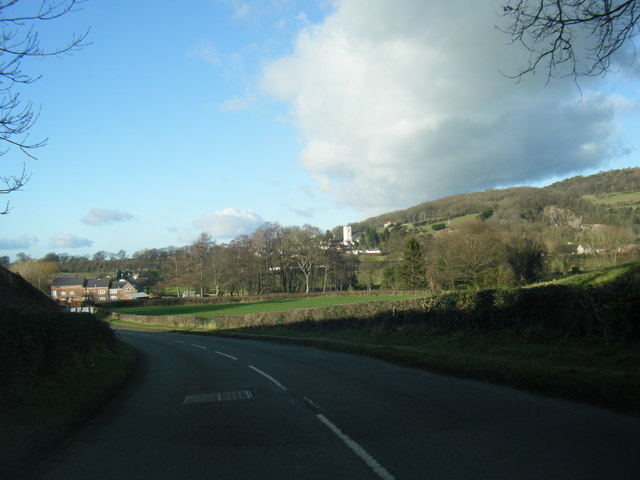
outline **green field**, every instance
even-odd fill
[[[284,311],[298,309],[308,309],[332,306],[375,301],[391,301],[418,297],[420,295],[386,295],[382,296],[353,296],[331,297],[321,297],[298,299],[276,300],[248,303],[199,304],[126,307],[113,308],[112,311],[124,314],[145,315],[149,316],[192,315],[208,319],[218,316],[237,315],[243,315],[257,313]]]
[[[630,206],[637,209],[640,204],[640,192],[622,192],[620,193],[615,193],[600,195],[585,195],[582,197],[596,204],[606,206]]]

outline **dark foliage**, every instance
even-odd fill
[[[96,349],[115,348],[115,336],[107,323],[99,320],[94,315],[64,312],[43,294],[18,276],[0,267],[0,402],[15,399],[37,378],[55,375],[64,370],[83,367]]]

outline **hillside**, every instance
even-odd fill
[[[552,206],[571,211],[573,215],[581,217],[583,223],[632,224],[640,224],[640,214],[638,210],[640,199],[636,196],[628,196],[619,202],[603,202],[597,200],[603,196],[618,193],[640,192],[640,167],[604,172],[589,176],[576,176],[542,188],[530,187],[516,187],[455,195],[427,202],[406,209],[386,213],[352,224],[353,232],[363,232],[368,226],[380,231],[385,223],[391,221],[399,224],[432,223],[440,222],[472,214],[478,214],[489,207],[500,217],[511,220],[520,219],[531,222],[541,220],[546,207]]]

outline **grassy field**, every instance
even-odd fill
[[[192,315],[207,319],[217,316],[236,315],[245,315],[255,313],[288,311],[289,310],[319,308],[337,305],[343,305],[376,301],[392,301],[418,297],[418,295],[381,295],[379,296],[355,296],[333,297],[319,297],[298,299],[272,300],[250,303],[199,304],[181,305],[144,306],[140,307],[120,307],[111,309],[116,313],[153,316],[186,315]]]
[[[596,204],[606,206],[630,206],[637,209],[640,204],[640,192],[622,192],[620,193],[614,193],[603,195],[585,195],[582,197]]]

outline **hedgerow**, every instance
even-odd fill
[[[113,349],[116,343],[115,336],[107,323],[90,314],[72,313],[51,309],[32,309],[4,304],[0,304],[0,401],[15,398],[37,378],[53,375],[66,369],[72,369],[80,366],[98,349]]]

